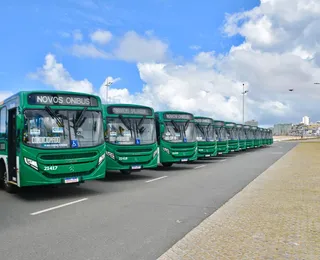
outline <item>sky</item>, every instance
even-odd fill
[[[318,109],[320,98],[320,85],[313,84],[320,81],[320,0],[226,0],[222,1],[142,0],[137,1],[123,0],[59,0],[48,2],[37,0],[26,1],[18,0],[14,1],[2,0],[0,6],[0,100],[22,90],[68,90],[97,94],[106,103],[106,81],[111,83],[108,92],[108,103],[129,103],[149,105],[156,110],[180,110],[228,121],[242,122],[243,86],[248,92],[245,96],[245,120],[257,120],[261,126],[269,126],[279,122],[288,123],[299,123],[305,115],[311,116],[311,121],[320,120]]]

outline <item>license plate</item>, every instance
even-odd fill
[[[189,160],[187,159],[181,159],[181,162],[185,162]]]
[[[67,183],[75,183],[79,182],[79,178],[77,177],[73,177],[69,178],[65,178],[64,182]]]
[[[210,155],[205,155],[205,157],[210,157]]]
[[[141,166],[140,165],[136,165],[131,167],[134,171],[135,170],[141,169]]]
[[[231,150],[231,152],[234,152],[234,150]]]
[[[223,154],[221,153],[223,152],[218,152],[219,155]]]

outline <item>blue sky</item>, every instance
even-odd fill
[[[48,1],[34,0],[30,1],[18,0],[14,1],[2,0],[0,11],[0,54],[1,58],[0,69],[0,90],[9,90],[14,92],[26,89],[42,89],[51,87],[31,79],[25,75],[43,66],[45,56],[49,53],[54,54],[59,62],[67,69],[74,79],[79,79],[87,78],[97,89],[107,76],[120,77],[117,87],[128,88],[131,92],[140,91],[142,84],[136,63],[117,60],[82,58],[73,56],[66,52],[64,48],[73,44],[72,32],[79,29],[83,36],[83,42],[88,42],[88,35],[98,29],[110,31],[115,37],[120,37],[128,31],[134,31],[140,35],[145,35],[148,31],[169,45],[170,53],[174,58],[186,60],[190,59],[196,54],[197,50],[191,49],[190,46],[201,46],[201,51],[214,51],[218,53],[227,53],[232,45],[238,45],[244,40],[240,36],[232,37],[226,37],[220,28],[224,25],[225,13],[233,13],[251,9],[259,4],[259,0],[234,0],[214,1],[210,0],[196,1],[168,0],[114,1],[66,0]]]

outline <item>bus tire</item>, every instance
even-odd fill
[[[120,172],[124,175],[130,175],[131,174],[131,170],[120,170]]]
[[[0,185],[6,192],[11,193],[16,193],[18,189],[17,186],[16,186],[12,184],[7,182],[7,173],[4,165],[3,162],[0,162]]]
[[[168,162],[166,163],[162,163],[162,166],[165,167],[170,167],[174,164],[169,162]]]

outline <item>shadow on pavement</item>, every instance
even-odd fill
[[[171,167],[167,167],[159,166],[158,167],[153,169],[149,169],[149,170],[154,171],[162,171],[166,172],[175,171],[179,171],[192,169],[193,168],[189,167],[185,164],[181,164],[175,163],[177,164],[173,164]]]

